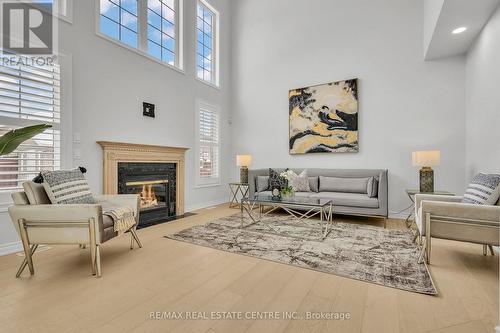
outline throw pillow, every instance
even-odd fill
[[[319,192],[319,177],[317,176],[313,176],[315,177],[308,177],[309,179],[309,183],[310,191],[315,192]]]
[[[271,191],[276,188],[280,190],[284,188],[286,185],[286,181],[284,180],[280,177],[280,173],[275,170],[271,168],[269,168],[269,188]]]
[[[482,205],[494,205],[498,200],[500,196],[500,175],[496,174],[487,174],[479,173],[478,175],[474,176],[466,191],[462,200],[463,203],[466,203]]]
[[[95,203],[89,186],[81,170],[79,169],[74,169],[72,170],[46,171],[42,171],[42,175],[44,180],[43,185],[49,198],[53,204],[91,204]]]
[[[291,178],[289,182],[289,184],[293,189],[294,191],[299,192],[310,192],[309,181],[309,179],[307,175],[307,170],[303,170],[299,175],[292,171],[291,174]]]
[[[269,176],[257,176],[256,183],[256,188],[257,192],[260,192],[265,191],[269,189]]]
[[[354,193],[367,194],[367,191],[369,178],[350,178],[332,177],[328,177],[320,176],[320,192],[333,192]]]
[[[368,181],[367,189],[367,193],[369,197],[377,197],[378,195],[378,182],[377,178],[373,177],[371,177]]]

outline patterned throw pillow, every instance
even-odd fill
[[[95,203],[89,186],[81,170],[79,169],[75,169],[71,170],[45,171],[41,173],[44,180],[43,185],[49,198],[53,204],[91,204]]]
[[[280,177],[280,173],[271,168],[269,168],[269,188],[271,191],[276,188],[280,190],[284,188],[286,185],[286,180],[284,180]]]
[[[494,205],[498,200],[500,196],[500,175],[494,174],[487,174],[479,173],[478,175],[474,176],[466,191],[462,200],[463,203],[466,203],[482,205]]]
[[[291,178],[288,185],[292,186],[293,190],[296,192],[310,192],[309,179],[308,175],[307,174],[307,170],[303,170],[299,175],[292,171],[291,174]]]

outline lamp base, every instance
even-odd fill
[[[420,192],[434,192],[434,173],[431,167],[422,167],[420,170]]]
[[[243,165],[240,169],[240,183],[244,184],[248,184],[248,167],[244,166]]]

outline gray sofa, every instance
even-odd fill
[[[388,218],[388,171],[380,169],[322,169],[308,168],[307,171],[311,192],[295,192],[296,196],[323,198],[333,199],[334,213],[339,214],[363,216],[372,216]],[[252,199],[255,195],[271,195],[270,189],[265,187],[265,177],[269,175],[269,169],[255,169],[249,171],[249,195]],[[304,169],[291,169],[299,175]],[[284,171],[284,169],[272,168],[278,172]],[[371,191],[370,195],[367,191]]]

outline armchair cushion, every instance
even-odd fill
[[[32,181],[27,181],[22,184],[25,193],[28,199],[30,205],[50,204],[51,202],[43,185]]]

